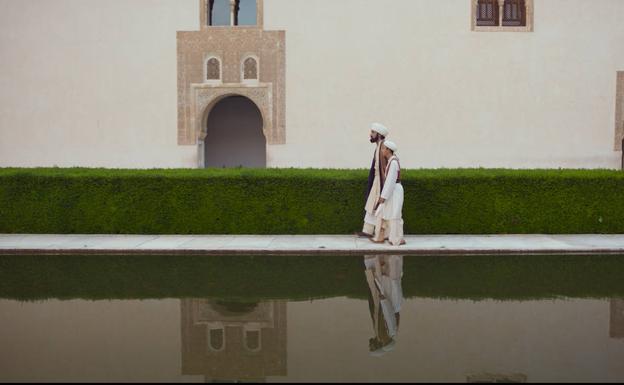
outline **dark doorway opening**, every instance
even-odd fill
[[[248,98],[241,96],[231,96],[223,99],[216,104],[210,112],[207,121],[207,133],[204,146],[205,156],[205,168],[233,168],[237,167],[260,168],[266,168],[266,139],[263,132],[263,121],[261,113],[257,106]]]

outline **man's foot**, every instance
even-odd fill
[[[381,244],[385,243],[385,240],[376,240],[372,238],[370,238],[370,241],[374,243]]]
[[[402,245],[406,245],[406,241],[404,240],[403,239],[400,243],[400,247]]]
[[[374,236],[373,235],[360,231],[361,232],[356,232],[354,235],[358,237],[366,238],[370,238]]]

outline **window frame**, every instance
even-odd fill
[[[248,84],[258,84],[260,79],[260,62],[258,56],[251,54],[247,54],[242,57],[240,68],[240,75],[241,83]],[[257,77],[253,79],[245,79],[245,62],[249,59],[253,59],[256,64],[256,73]]]
[[[218,55],[212,54],[208,54],[204,56],[203,75],[203,82],[207,84],[214,84],[218,85],[223,83],[223,63],[221,59]],[[208,79],[208,62],[212,59],[216,59],[219,64],[219,79]]]
[[[534,32],[534,0],[524,0],[525,9],[524,16],[525,26],[515,26],[503,25],[505,0],[497,0],[499,5],[499,10],[498,14],[499,20],[498,25],[494,26],[487,26],[477,25],[477,13],[479,0],[470,0],[471,12],[470,11],[471,21],[471,30],[474,32]]]

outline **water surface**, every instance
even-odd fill
[[[527,382],[550,381],[624,381],[624,260],[621,256],[413,257],[402,256],[332,257],[95,257],[32,257],[0,257],[0,381],[164,381],[191,382],[239,380],[276,382],[297,381],[512,381]]]

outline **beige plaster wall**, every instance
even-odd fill
[[[470,0],[451,0],[433,3],[427,0],[265,0],[264,5],[264,30],[284,30],[286,34],[286,145],[268,145],[267,164],[273,167],[368,167],[373,149],[366,138],[370,122],[379,121],[391,127],[404,167],[558,167],[619,168],[621,151],[614,151],[616,72],[624,69],[624,26],[619,15],[624,14],[624,0],[600,0],[600,6],[584,0],[535,0],[534,33],[471,32]],[[199,30],[198,0],[0,0],[0,166],[197,167],[197,147],[177,145],[176,31]]]

